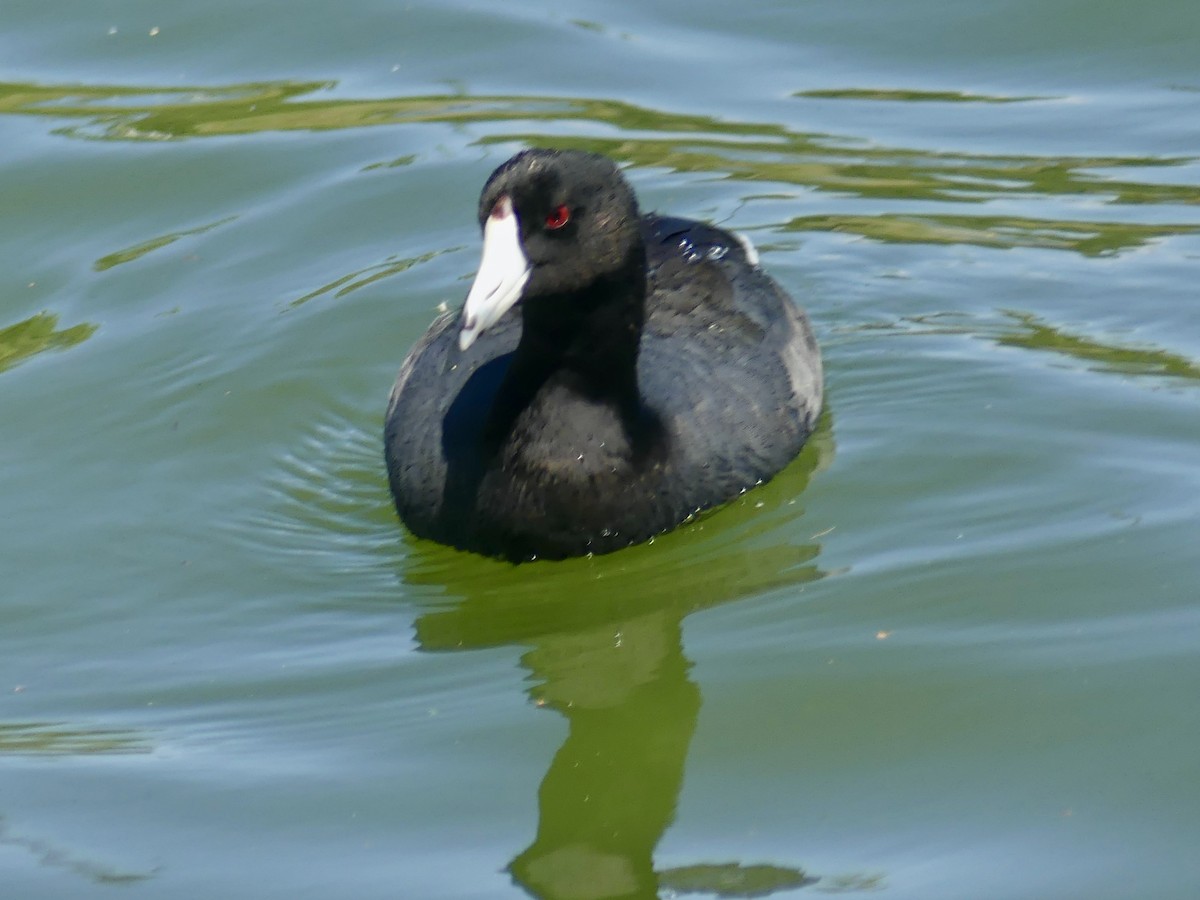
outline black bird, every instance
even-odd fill
[[[610,159],[591,153],[534,149],[519,153],[497,168],[483,188],[478,214],[483,233],[482,261],[462,312],[441,315],[406,357],[393,389],[386,416],[385,451],[390,483],[400,517],[414,533],[449,545],[515,561],[609,552],[648,539],[771,478],[797,455],[814,426],[823,401],[820,353],[805,315],[761,268],[750,242],[705,223],[653,214],[642,216],[630,187]]]

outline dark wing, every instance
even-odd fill
[[[676,444],[663,489],[711,506],[777,474],[798,452],[814,426],[822,404],[821,357],[806,317],[774,280],[760,270],[739,238],[713,226],[682,219],[650,216],[644,222],[650,275],[646,324],[639,363],[639,377],[644,399],[665,421]]]

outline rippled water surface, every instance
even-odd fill
[[[1193,0],[791,3],[396,3],[6,1],[0,48],[0,898],[628,898],[876,893],[901,898],[1200,897],[1200,106],[1200,8]],[[411,539],[392,514],[379,446],[384,403],[399,362],[442,305],[459,303],[478,258],[475,197],[493,166],[528,144],[598,149],[623,163],[646,208],[718,221],[752,236],[768,269],[810,312],[824,348],[829,402],[821,429],[797,462],[771,483],[653,543],[600,558],[512,567]]]

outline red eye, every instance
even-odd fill
[[[570,218],[570,211],[567,205],[560,205],[551,211],[546,217],[545,224],[548,229],[555,230],[559,229],[566,225]]]

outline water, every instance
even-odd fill
[[[9,0],[0,37],[0,568],[0,897],[576,898],[881,892],[891,897],[1195,897],[1200,890],[1200,656],[1200,331],[1195,288],[1200,246],[1200,9],[1191,3],[883,3],[401,5],[377,2],[40,4]],[[768,269],[808,308],[824,345],[830,409],[813,443],[783,477],[677,532],[607,558],[512,567],[411,540],[393,519],[379,440],[384,402],[400,360],[443,303],[459,303],[479,255],[473,205],[487,173],[529,143],[599,149],[624,163],[645,207],[714,220],[752,236]]]

